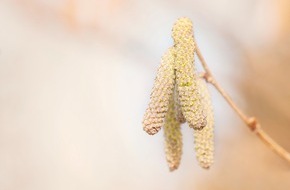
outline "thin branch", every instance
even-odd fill
[[[202,77],[209,83],[211,83],[224,98],[233,109],[244,122],[250,130],[251,130],[271,149],[281,157],[283,158],[290,163],[290,153],[288,152],[276,142],[263,130],[262,129],[260,124],[255,117],[248,117],[234,102],[231,98],[224,90],[215,79],[205,60],[200,51],[199,47],[196,44],[196,51],[197,55],[200,60],[203,67],[205,71],[205,73]]]

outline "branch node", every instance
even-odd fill
[[[214,81],[214,80],[212,76],[210,76],[212,75],[207,72],[205,72],[201,74],[201,77],[205,79],[207,81],[205,82],[212,83],[213,85]]]
[[[256,131],[257,127],[258,129],[259,124],[256,118],[257,117],[250,117],[249,119],[248,117],[247,124],[252,131]]]

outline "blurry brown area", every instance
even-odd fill
[[[262,47],[254,49],[248,48],[248,53],[247,60],[244,64],[248,72],[241,85],[242,85],[243,92],[248,104],[248,111],[260,118],[262,124],[266,131],[273,135],[273,138],[283,145],[286,149],[290,150],[290,145],[288,135],[290,132],[290,111],[289,107],[290,99],[290,87],[289,83],[290,79],[289,70],[290,72],[290,66],[289,62],[290,58],[290,27],[289,23],[290,17],[290,2],[285,0],[277,2],[277,10],[281,18],[276,22],[280,22],[280,27],[275,38],[276,38],[273,42]]]
[[[276,155],[255,136],[239,119],[217,92],[211,87],[215,114],[215,163],[208,172],[200,168],[195,160],[192,131],[186,126],[181,127],[184,139],[183,156],[180,167],[176,172],[170,173],[166,165],[162,135],[148,136],[142,129],[141,122],[161,55],[172,43],[170,35],[172,25],[178,17],[187,16],[194,21],[195,36],[210,67],[219,82],[245,112],[258,118],[266,132],[285,148],[290,151],[290,84],[290,21],[290,2],[286,0],[273,1],[245,0],[220,0],[216,1],[190,0],[171,1],[161,0],[82,0],[1,0],[0,5],[0,25],[3,26],[0,32],[0,190],[22,190],[55,189],[68,190],[116,189],[189,190],[193,189],[206,190],[258,190],[290,190],[290,177],[289,164]]]
[[[249,74],[246,78],[243,84],[243,90],[248,102],[248,109],[251,113],[262,119],[263,126],[274,138],[288,149],[290,148],[289,139],[288,135],[290,130],[290,111],[289,107],[290,99],[290,86],[288,83],[290,80],[289,72],[290,68],[289,59],[290,61],[290,36],[285,36],[279,43],[265,49],[254,54],[252,54],[250,62],[246,63]]]

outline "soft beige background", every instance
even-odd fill
[[[170,36],[171,26],[178,17],[187,16],[194,20],[195,35],[204,55],[217,78],[240,106],[250,114],[257,115],[265,128],[277,141],[290,151],[290,109],[289,63],[290,41],[290,3],[286,0],[220,0],[216,1],[188,0],[170,1],[158,0],[55,0],[51,1],[31,0],[0,0],[0,190],[7,190],[113,190],[117,189],[132,190],[185,190],[194,189],[241,190],[248,189],[279,190],[290,189],[290,167],[286,162],[275,155],[248,130],[214,89],[210,88],[212,93],[216,118],[216,158],[214,166],[208,171],[200,169],[195,160],[193,148],[193,138],[190,130],[184,125],[184,153],[180,169],[172,173],[169,172],[164,158],[162,132],[152,137],[143,132],[141,122],[161,55],[172,43]]]

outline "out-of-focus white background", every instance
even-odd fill
[[[194,21],[195,37],[205,57],[217,79],[246,112],[259,117],[265,130],[286,148],[290,151],[290,112],[289,108],[290,90],[289,80],[290,24],[290,2],[286,0],[220,0],[216,1],[188,0],[171,1],[161,0],[53,0],[49,1],[37,0],[0,0],[0,190],[93,190],[113,190],[117,189],[134,190],[178,190],[201,189],[241,190],[246,189],[282,190],[290,188],[290,176],[289,165],[273,153],[248,130],[214,89],[210,87],[212,93],[216,120],[216,141],[215,163],[209,171],[201,170],[195,160],[192,131],[183,126],[184,142],[183,156],[180,168],[171,174],[168,170],[163,149],[163,132],[149,137],[142,129],[141,121],[144,113],[161,55],[172,43],[171,36],[171,28],[176,19],[182,16],[190,17]]]

